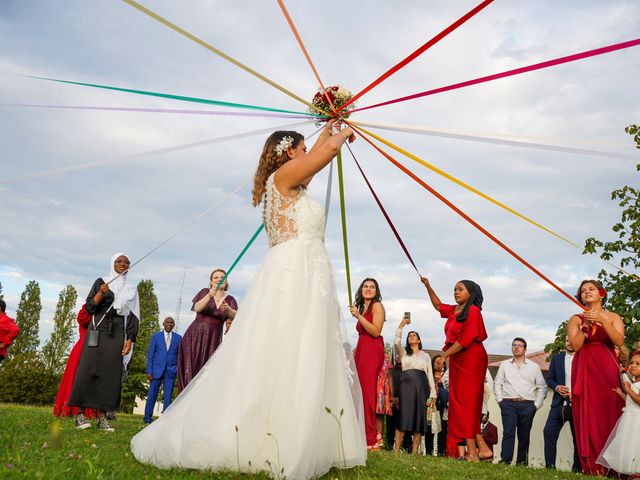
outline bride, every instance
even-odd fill
[[[341,315],[336,297],[331,266],[324,245],[324,217],[322,207],[304,193],[312,177],[330,162],[345,141],[355,139],[353,131],[330,120],[308,154],[303,136],[293,131],[276,131],[266,141],[254,179],[253,204],[263,203],[263,216],[270,248],[266,259],[248,287],[228,338],[187,387],[159,419],[137,434],[131,441],[132,452],[138,461],[164,468],[176,467],[251,472],[263,470],[278,478],[305,479],[321,476],[334,466],[344,468],[366,464],[366,451],[361,394],[349,346],[340,324]]]

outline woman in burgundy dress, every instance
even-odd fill
[[[447,456],[459,457],[457,445],[465,445],[467,450],[465,460],[473,462],[492,457],[492,452],[479,450],[475,438],[480,432],[480,423],[484,390],[485,376],[488,364],[488,357],[482,343],[487,337],[481,312],[483,297],[480,286],[469,280],[462,280],[454,285],[454,298],[457,305],[447,305],[442,303],[426,278],[422,277],[422,282],[425,286],[433,306],[443,318],[447,318],[444,329],[446,337],[443,349],[443,361],[449,359],[449,401],[447,443]]]
[[[210,276],[210,287],[201,289],[193,299],[192,311],[197,312],[194,320],[189,326],[183,336],[178,355],[178,367],[177,374],[179,391],[183,390],[212,356],[222,341],[223,327],[227,321],[232,321],[236,314],[238,306],[235,298],[227,294],[228,285],[226,281],[216,290],[218,284],[227,273],[221,269],[215,269]]]
[[[382,436],[378,434],[376,426],[377,380],[384,361],[384,345],[381,333],[385,319],[385,311],[380,299],[382,299],[377,281],[372,278],[366,278],[359,287],[355,296],[355,305],[350,306],[351,313],[358,321],[356,328],[359,335],[354,357],[356,367],[361,387],[364,407],[365,427],[367,450],[378,450]]]
[[[598,280],[584,280],[578,289],[576,297],[589,310],[570,318],[567,328],[568,337],[575,354],[572,364],[571,387],[572,410],[576,435],[576,445],[584,474],[603,475],[607,474],[607,469],[596,464],[596,460],[621,414],[624,403],[613,390],[621,387],[619,366],[614,347],[624,345],[624,324],[619,315],[608,311],[603,307],[607,297],[606,291]]]
[[[58,392],[54,404],[53,416],[76,416],[79,412],[79,407],[72,407],[67,405],[72,389],[84,343],[84,339],[90,322],[92,317],[86,310],[84,304],[78,313],[77,320],[79,331],[79,338],[71,350],[60,384]],[[84,418],[93,418],[95,415],[93,409],[86,408],[84,411]]]

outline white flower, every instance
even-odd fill
[[[279,143],[275,148],[275,150],[278,156],[281,156],[285,151],[286,153],[287,149],[292,147],[293,143],[293,138],[290,136],[284,136]]]

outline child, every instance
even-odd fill
[[[637,440],[637,433],[640,429],[640,351],[634,351],[628,369],[630,378],[624,373],[622,377],[625,394],[619,387],[613,391],[627,401],[623,413],[609,437],[603,450],[597,460],[598,464],[622,474],[634,475],[640,473],[640,444]]]

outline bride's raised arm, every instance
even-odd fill
[[[322,133],[314,145],[308,153],[302,152],[289,148],[286,153],[291,159],[277,170],[275,181],[281,190],[293,190],[302,185],[306,185],[311,178],[322,169],[336,156],[344,142],[348,139],[355,139],[354,131],[348,127],[339,131],[335,134],[330,133],[337,120],[333,119],[328,121]]]

